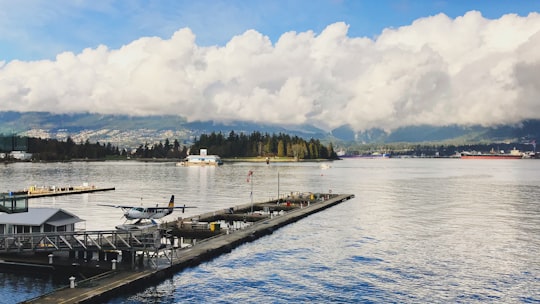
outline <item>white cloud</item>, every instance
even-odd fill
[[[60,113],[89,112],[108,114],[119,113],[133,115],[172,114],[183,116],[191,120],[210,120],[223,121],[240,120],[284,124],[309,123],[329,130],[347,123],[357,131],[377,126],[389,130],[406,125],[431,124],[435,125],[472,124],[495,125],[501,123],[514,123],[524,119],[540,119],[540,106],[537,100],[540,92],[540,15],[535,13],[525,17],[507,15],[495,20],[484,19],[479,12],[470,12],[453,20],[442,14],[417,20],[409,26],[384,31],[375,39],[348,37],[348,25],[341,23],[332,24],[319,34],[310,31],[284,33],[274,45],[267,37],[252,29],[234,37],[224,46],[201,47],[196,44],[195,35],[187,28],[179,30],[170,38],[143,37],[115,50],[104,46],[84,50],[78,54],[67,52],[59,54],[55,59],[29,62],[13,61],[0,63],[0,104],[2,110],[27,111],[48,111]]]

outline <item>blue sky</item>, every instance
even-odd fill
[[[197,44],[205,46],[225,44],[234,36],[253,29],[275,41],[284,33],[291,31],[302,32],[310,30],[319,33],[330,24],[341,21],[349,25],[349,37],[375,37],[387,28],[394,28],[410,24],[417,19],[443,13],[454,19],[472,10],[479,10],[485,18],[496,19],[509,12],[524,16],[540,9],[540,1],[481,0],[477,1],[457,0],[447,1],[429,0],[388,0],[384,1],[362,0],[269,1],[223,0],[174,0],[140,1],[125,0],[111,1],[79,1],[67,0],[45,1],[23,1],[0,0],[0,60],[10,61],[14,59],[23,60],[53,59],[59,52],[68,51],[77,53],[86,48],[94,48],[102,44],[114,49],[144,36],[155,36],[167,38],[180,28],[188,27],[195,33]]]
[[[104,114],[151,115],[173,114],[190,120],[243,121],[288,125],[310,124],[328,131],[346,125],[357,131],[376,127],[391,131],[403,126],[418,125],[471,125],[494,126],[504,124],[518,124],[525,119],[540,119],[540,51],[540,1],[478,0],[474,1],[348,0],[285,1],[209,0],[188,1],[178,0],[94,0],[17,1],[0,0],[0,110],[70,113],[88,112]]]

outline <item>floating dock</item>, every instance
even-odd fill
[[[132,293],[143,289],[150,284],[155,284],[186,268],[195,266],[228,252],[240,245],[270,234],[277,229],[318,212],[354,198],[354,194],[326,194],[291,197],[285,200],[274,201],[258,204],[247,204],[176,221],[163,225],[159,230],[162,236],[171,240],[179,236],[185,238],[189,229],[193,234],[187,238],[193,239],[192,245],[184,246],[174,246],[172,240],[169,246],[160,245],[160,250],[156,249],[155,254],[161,254],[162,258],[155,257],[151,266],[134,269],[116,268],[116,263],[108,264],[113,269],[100,275],[78,282],[69,281],[70,285],[33,299],[28,300],[22,303],[100,303],[123,293]],[[246,224],[238,228],[222,227],[218,224],[221,220],[230,223],[239,221]]]
[[[81,185],[83,186],[49,187],[41,187],[33,186],[28,189],[16,191],[11,191],[3,193],[0,193],[0,212],[11,213],[15,213],[28,212],[28,199],[33,198],[55,196],[78,194],[115,190],[115,187],[101,188],[95,186]]]
[[[28,199],[40,197],[54,196],[89,193],[94,192],[115,190],[115,187],[105,188],[99,188],[99,187],[83,185],[74,187],[70,186],[62,187],[39,187],[33,186],[28,189],[16,191],[12,191],[0,193],[0,212],[11,213],[15,213],[28,212]]]
[[[25,190],[21,190],[7,193],[3,193],[9,195],[30,198],[67,195],[76,194],[90,193],[95,192],[116,190],[112,187],[102,188],[94,186],[83,185],[81,186],[73,186],[57,187],[53,186],[49,187],[42,187],[32,186]]]

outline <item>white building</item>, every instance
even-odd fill
[[[22,160],[30,160],[32,156],[32,154],[31,153],[27,153],[24,151],[13,151],[9,153],[10,157],[15,159]]]
[[[73,214],[62,209],[52,208],[29,208],[27,212],[9,214],[5,213],[0,213],[0,234],[27,233],[54,232],[70,232],[75,231],[75,223],[84,222],[84,220]]]

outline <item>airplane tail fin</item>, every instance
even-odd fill
[[[168,205],[168,208],[173,209],[174,207],[174,195],[172,195],[170,199],[170,201]]]

